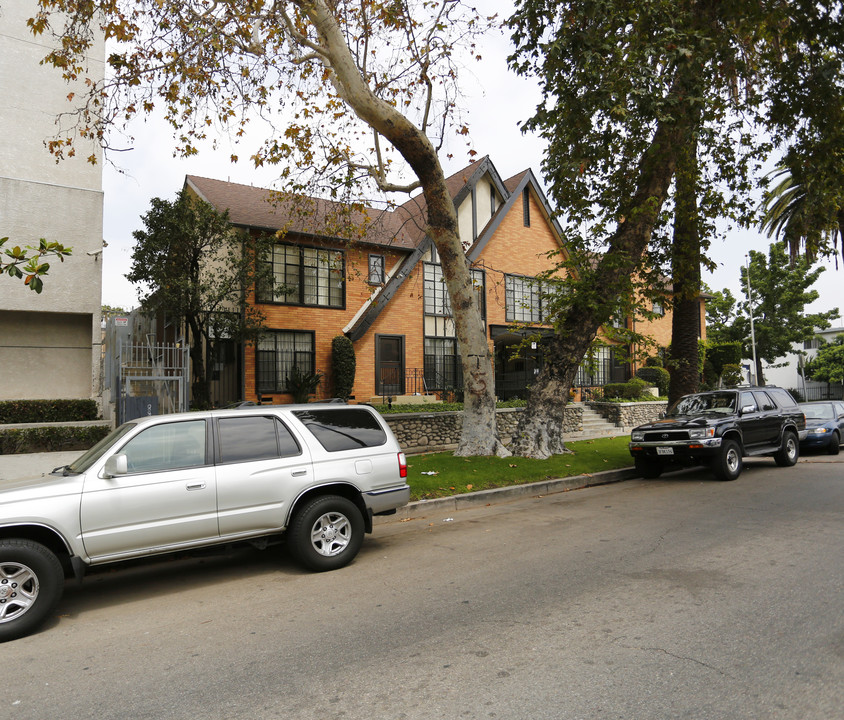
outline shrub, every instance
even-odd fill
[[[661,366],[648,366],[637,370],[636,377],[646,382],[651,386],[657,387],[660,396],[666,396],[668,392],[670,380],[670,373]]]
[[[305,372],[294,365],[291,369],[288,379],[287,386],[288,390],[292,395],[295,403],[307,403],[310,395],[314,394],[322,379],[323,373],[319,371],[313,372]]]
[[[86,421],[98,419],[98,411],[96,402],[91,399],[66,399],[64,400],[26,400],[0,401],[0,424],[11,424],[57,422]]]
[[[661,357],[657,356],[654,356],[646,358],[645,363],[645,367],[656,367],[660,368],[664,367],[663,361]]]
[[[632,400],[643,396],[645,388],[650,387],[650,383],[638,378],[633,378],[625,383],[611,383],[604,386],[604,399],[611,399],[615,398],[619,399]]]
[[[108,425],[92,425],[88,426],[60,426],[16,429],[8,429],[0,431],[0,455],[24,453],[86,450],[90,448],[109,433],[112,428]]]
[[[353,343],[348,337],[342,335],[332,338],[332,366],[333,388],[334,397],[341,398],[347,401],[352,395],[356,372],[356,358]]]
[[[742,365],[729,363],[724,365],[722,369],[721,380],[723,384],[729,387],[736,386],[742,383],[743,379],[743,374]]]

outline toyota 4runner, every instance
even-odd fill
[[[244,540],[267,546],[283,533],[294,560],[316,572],[344,567],[357,555],[365,532],[371,532],[373,515],[391,514],[409,501],[406,458],[385,421],[370,407],[329,404],[262,407],[148,417],[123,424],[74,462],[35,479],[0,481],[0,642],[32,632],[57,607],[66,576],[82,577],[87,567],[145,556]]]
[[[629,448],[638,472],[645,478],[657,478],[668,465],[708,464],[719,480],[735,480],[741,472],[743,456],[773,456],[778,466],[790,466],[796,464],[799,454],[799,440],[806,436],[805,417],[791,395],[781,387],[765,386],[704,392],[685,396],[676,402],[661,419],[635,428],[632,432]]]

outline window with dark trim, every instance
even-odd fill
[[[458,355],[456,339],[450,338],[426,337],[424,341],[424,373],[426,388],[430,390],[440,390],[461,387],[460,376],[460,359]]]
[[[452,313],[447,289],[440,264],[424,263],[423,271],[424,313],[428,315],[451,317]],[[485,274],[483,270],[472,269],[470,273],[473,283],[476,301],[482,318],[485,318]]]
[[[287,384],[292,367],[296,367],[303,373],[313,373],[315,369],[315,344],[314,333],[309,331],[269,331],[257,342],[256,353],[256,388],[258,393],[288,392]]]
[[[530,215],[530,193],[528,188],[524,188],[522,196],[523,202],[523,221],[525,227],[530,227],[531,222]]]
[[[543,316],[541,283],[534,278],[514,275],[505,275],[505,302],[506,320],[510,322],[543,322]]]
[[[279,244],[274,246],[268,262],[271,266],[274,283],[274,290],[265,287],[258,290],[257,298],[259,302],[270,302],[338,308],[345,308],[345,260],[343,251]]]
[[[368,282],[371,284],[383,284],[385,280],[385,257],[382,255],[370,254],[368,257]]]

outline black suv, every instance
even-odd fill
[[[668,464],[707,463],[719,480],[735,480],[741,472],[743,456],[773,456],[778,466],[793,466],[799,457],[799,440],[806,436],[804,415],[790,394],[783,388],[769,386],[719,390],[688,395],[678,400],[661,419],[635,428],[632,432],[629,448],[638,472],[645,478],[657,478]]]

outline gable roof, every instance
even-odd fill
[[[510,179],[502,182],[488,155],[480,159],[446,179],[446,184],[458,207],[483,176],[488,175],[504,200],[475,242],[467,251],[467,256],[470,261],[476,260],[504,218],[520,197],[523,189],[529,188],[539,202],[559,241],[562,242],[562,233],[538,182],[529,168]],[[415,252],[403,261],[400,268],[366,304],[343,330],[353,342],[364,335],[387,305],[433,242],[426,235]],[[425,204],[420,195],[399,208],[410,211],[409,205],[424,217]]]
[[[185,185],[220,212],[228,210],[230,222],[235,226],[273,232],[280,230],[312,238],[339,239],[411,251],[418,242],[408,228],[394,212],[365,208],[352,208],[349,204],[310,197],[294,196],[266,189],[191,175],[186,175]]]

